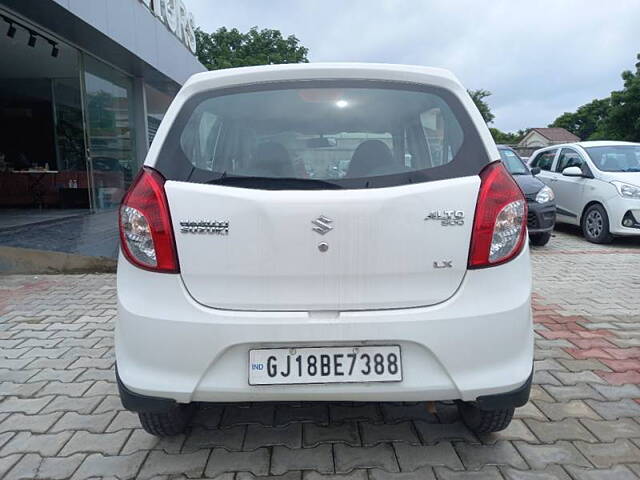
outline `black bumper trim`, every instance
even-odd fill
[[[175,400],[157,397],[148,396],[136,393],[128,389],[122,382],[120,378],[116,366],[116,378],[121,401],[125,409],[135,412],[161,412],[166,411],[175,406],[177,402]]]
[[[476,399],[476,403],[479,408],[483,410],[493,410],[520,407],[526,404],[529,399],[533,376],[533,367],[531,373],[523,385],[511,391],[504,393],[491,395],[481,396]]]

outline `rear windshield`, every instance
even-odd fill
[[[421,89],[383,85],[313,82],[309,83],[264,86],[236,91],[215,91],[192,98],[179,115],[162,147],[156,167],[169,179],[255,188],[364,188],[398,185],[477,174],[488,159],[478,134],[459,101],[447,91],[430,88]]]

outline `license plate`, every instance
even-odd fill
[[[324,347],[257,349],[249,351],[249,385],[296,384],[352,383],[363,382],[395,382],[402,381],[401,351],[399,346],[360,346],[356,347]]]

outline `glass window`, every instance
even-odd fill
[[[173,99],[173,95],[168,94],[145,83],[145,92],[147,116],[148,144],[151,145],[159,126],[167,111]]]
[[[537,155],[537,157],[531,162],[531,166],[540,168],[541,170],[550,171],[554,160],[557,149],[545,151]]]
[[[89,56],[85,56],[85,83],[88,126],[87,135],[91,158],[91,171],[94,201],[94,205],[97,209],[117,207],[138,168],[134,143],[133,88],[131,79],[112,68]]]
[[[323,180],[362,179],[422,171],[447,165],[455,160],[463,146],[466,134],[456,113],[443,97],[435,93],[387,88],[286,88],[207,97],[196,105],[181,130],[179,144],[184,155],[192,165],[223,177],[236,176],[270,179]]]
[[[529,174],[529,171],[520,158],[513,150],[504,148],[500,148],[499,151],[502,161],[512,175],[524,175]]]
[[[563,148],[560,153],[558,161],[556,168],[556,171],[562,173],[566,168],[574,166],[581,167],[584,163],[584,161],[579,154],[575,151],[567,148]]]
[[[611,146],[591,147],[585,148],[591,159],[599,170],[613,172],[640,172],[640,145],[615,145]]]

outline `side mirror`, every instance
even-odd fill
[[[564,176],[573,177],[581,177],[585,176],[581,168],[577,166],[566,167],[562,172],[563,177]]]
[[[538,175],[541,171],[541,168],[539,167],[532,167],[530,170],[532,175],[534,176]]]

